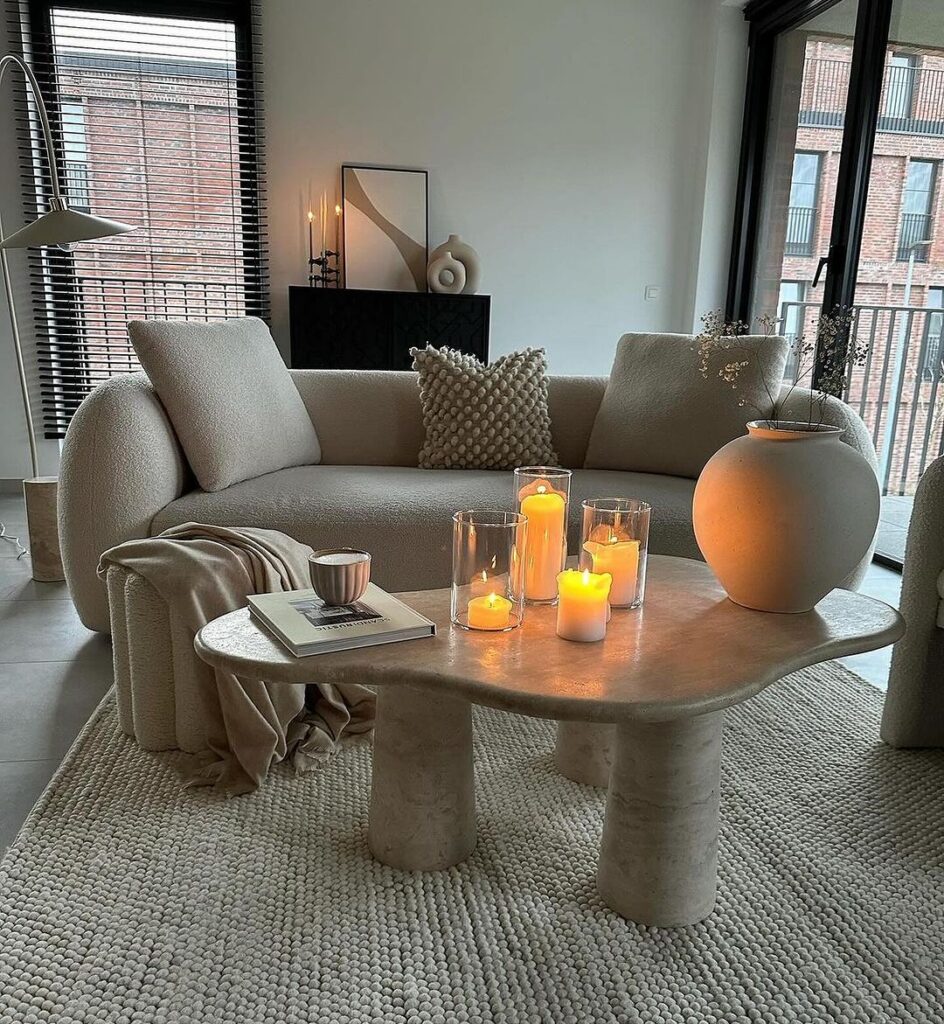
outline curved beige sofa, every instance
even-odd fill
[[[211,494],[197,489],[173,428],[151,384],[143,374],[118,376],[99,386],[81,403],[65,439],[60,476],[60,538],[67,582],[80,617],[90,629],[109,632],[106,586],[95,575],[100,554],[110,546],[190,521],[277,528],[314,547],[348,545],[372,551],[375,582],[391,591],[447,586],[451,570],[451,514],[462,507],[510,507],[512,484],[510,472],[463,470],[420,470],[416,464],[424,433],[415,374],[406,372],[291,370],[314,424],[322,447],[322,464],[279,470]],[[581,469],[606,378],[559,376],[549,379],[549,397],[554,441],[563,466],[574,468],[570,524],[571,548],[575,548],[581,500],[593,496],[633,496],[652,503],[651,551],[700,558],[690,521],[694,479],[648,473]],[[844,439],[875,463],[874,449],[864,424],[848,406],[831,399],[826,406],[826,420],[844,428]],[[790,400],[801,414],[810,393],[796,388]],[[855,587],[864,571],[865,562],[845,583]]]

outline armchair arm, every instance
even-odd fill
[[[859,452],[878,474],[878,460],[871,436],[864,422],[849,405],[835,397],[828,396],[816,414],[822,416],[822,423],[843,429],[841,440]],[[785,386],[781,392],[780,419],[802,421],[808,418],[811,398],[821,402],[821,394],[806,388]],[[856,590],[861,584],[872,558],[875,540],[857,567],[841,584],[844,589]]]
[[[147,536],[155,514],[182,494],[190,482],[190,471],[164,408],[144,373],[116,376],[96,387],[84,400],[70,423],[63,446],[59,483],[59,534],[66,580],[80,618],[88,628],[107,633],[110,629],[106,587],[96,576],[101,552],[126,540]]]
[[[939,458],[926,469],[917,486],[907,540],[903,571],[900,609],[906,623],[906,635],[894,646],[881,731],[882,739],[898,747],[944,746],[944,629],[938,626],[939,593],[938,584],[944,564],[944,458]]]

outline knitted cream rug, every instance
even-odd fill
[[[296,777],[280,766],[259,793],[227,801],[205,790],[182,790],[177,775],[183,755],[144,753],[118,732],[113,704],[107,698],[75,746],[0,867],[0,1022],[236,1022],[240,1024],[484,1022],[586,1024],[594,1022],[937,1022],[944,1020],[944,753],[894,751],[877,743],[881,695],[837,665],[827,665],[797,674],[729,713],[724,748],[720,893],[716,912],[703,924],[675,930],[639,928],[603,907],[593,881],[605,795],[555,775],[551,762],[552,724],[479,709],[476,716],[479,841],[473,857],[453,870],[428,874],[398,873],[371,860],[364,842],[371,762],[369,745],[349,746],[325,769]]]

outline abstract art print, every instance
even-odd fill
[[[428,230],[427,211],[427,171],[348,165],[342,167],[342,190],[345,288],[427,291]]]

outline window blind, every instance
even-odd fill
[[[61,179],[71,207],[137,226],[133,233],[78,244],[69,252],[55,247],[30,251],[30,270],[44,434],[48,438],[62,437],[79,402],[98,383],[114,374],[139,369],[127,337],[126,322],[143,318],[207,320],[268,313],[267,263],[263,212],[262,113],[258,97],[260,73],[256,52],[258,4],[249,0],[137,0],[133,3],[11,0],[12,28],[37,76],[52,120]],[[47,210],[48,177],[39,124],[23,90],[20,121],[27,219]]]

